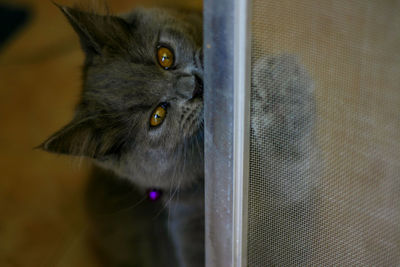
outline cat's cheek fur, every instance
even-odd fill
[[[144,152],[122,154],[118,160],[110,158],[102,160],[95,160],[96,164],[104,168],[112,170],[120,177],[127,179],[136,185],[142,188],[157,188],[167,190],[174,188],[183,188],[191,186],[200,180],[204,175],[203,151],[193,151],[193,157],[186,157],[179,153],[174,155],[162,150],[155,150]]]
[[[156,188],[168,192],[178,192],[170,195],[168,200],[171,214],[160,203],[140,202],[126,210],[117,205],[118,212],[109,213],[92,213],[95,231],[99,241],[101,253],[113,263],[106,266],[204,266],[204,195],[203,182],[204,174],[202,96],[198,89],[202,84],[203,65],[201,61],[202,31],[201,13],[166,9],[136,9],[127,16],[101,15],[60,6],[79,37],[86,56],[83,72],[83,89],[74,120],[46,141],[40,148],[56,153],[70,154],[89,158],[102,168],[94,168],[92,190],[97,193],[92,202],[103,209],[116,204],[115,200],[127,199],[120,194],[127,193],[131,199],[143,199],[143,189]],[[155,50],[159,42],[166,42],[173,49],[177,67],[166,71],[160,67],[155,58]],[[163,102],[168,103],[167,114],[163,122],[156,128],[150,128],[150,118],[155,109]]]

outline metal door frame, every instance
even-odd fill
[[[247,266],[247,194],[249,170],[250,88],[250,57],[251,40],[250,31],[251,12],[250,1],[242,0],[222,0],[216,1],[204,0],[204,24],[205,104],[205,224],[206,266],[211,267],[231,266],[242,267]]]

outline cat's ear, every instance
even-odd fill
[[[121,134],[127,134],[122,131],[117,131],[118,128],[108,127],[111,125],[104,126],[95,119],[88,118],[90,119],[79,120],[74,120],[47,139],[44,143],[37,147],[46,151],[54,153],[96,158],[100,158],[107,155],[118,153],[125,139]]]
[[[91,126],[92,123],[91,120],[87,120],[79,122],[73,121],[68,124],[64,127],[55,133],[43,143],[37,147],[46,151],[61,154],[67,154],[81,156],[88,156],[95,153],[92,152],[95,148]]]
[[[127,25],[125,21],[119,17],[110,15],[100,15],[93,12],[87,12],[76,8],[72,8],[56,4],[56,5],[66,17],[79,37],[82,48],[87,55],[99,54],[101,55],[106,47],[115,48],[121,46],[121,42],[128,37]]]

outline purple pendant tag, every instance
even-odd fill
[[[147,192],[147,196],[150,201],[155,201],[159,200],[162,194],[162,191],[157,189],[149,189]]]

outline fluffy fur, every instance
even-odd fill
[[[281,266],[306,266],[312,255],[312,249],[315,227],[315,204],[317,197],[315,190],[321,161],[315,141],[314,129],[316,117],[316,109],[314,95],[314,86],[307,72],[301,65],[296,57],[292,55],[280,55],[260,58],[253,63],[251,101],[251,117],[250,168],[249,201],[250,201],[248,238],[249,242],[248,266]]]
[[[100,15],[71,8],[60,7],[77,33],[86,56],[83,71],[83,91],[73,120],[42,144],[41,148],[51,152],[91,158],[96,164],[87,191],[87,206],[93,222],[93,240],[107,266],[168,266],[195,267],[204,265],[204,212],[203,115],[202,81],[203,75],[202,50],[202,16],[194,12],[163,9],[138,9],[124,16]],[[260,203],[260,208],[271,207],[267,212],[278,213],[281,208],[279,203],[286,202],[285,208],[308,205],[311,188],[307,182],[307,174],[311,168],[309,153],[315,110],[311,83],[306,73],[291,56],[279,56],[262,59],[253,68],[255,73],[252,83],[252,112],[259,115],[252,118],[252,148],[267,150],[269,154],[263,170],[270,179],[263,181],[277,197]],[[161,44],[171,48],[176,56],[173,69],[165,70],[156,61],[156,47]],[[151,127],[149,121],[151,114],[160,103],[168,103],[167,115],[161,126]],[[149,188],[164,189],[162,201],[154,203],[147,201],[145,191]],[[265,255],[271,259],[280,254],[268,249]],[[288,222],[294,224],[303,219],[301,215]],[[288,245],[286,255],[294,255],[293,248]],[[292,180],[287,180],[284,173],[291,173]],[[264,238],[260,243],[260,249],[265,249]],[[274,241],[283,240],[283,236],[276,236]],[[279,265],[279,260],[272,259],[271,263]],[[254,220],[255,225],[265,222]],[[257,151],[258,155],[263,155],[264,151]],[[299,238],[293,242],[304,242]],[[278,223],[272,227],[281,227]]]
[[[202,40],[202,32],[201,17],[195,13],[156,9],[137,9],[132,13],[123,17],[109,16],[102,16],[64,7],[60,7],[80,37],[82,48],[87,53],[83,74],[83,92],[74,118],[68,125],[48,139],[42,146],[47,151],[90,157],[99,165],[112,170],[120,176],[130,180],[141,187],[153,187],[168,189],[172,187],[190,185],[203,177],[202,125],[203,103],[201,97],[191,98],[203,75],[202,64],[200,59]],[[159,44],[168,45],[175,53],[175,69],[165,70],[158,65],[155,54],[156,48]],[[149,121],[152,111],[162,102],[169,102],[168,115],[160,127],[149,127]]]
[[[202,21],[200,13],[185,10],[155,9],[139,9],[122,16],[102,15],[59,6],[77,33],[86,56],[83,71],[83,92],[72,121],[42,144],[41,148],[51,152],[89,157],[101,168],[94,169],[92,181],[88,188],[88,206],[94,222],[94,240],[105,260],[112,266],[202,266],[204,262],[203,212],[203,115],[202,82],[203,73],[202,58]],[[174,51],[175,63],[173,69],[165,70],[159,65],[156,58],[157,45],[165,45]],[[161,103],[168,103],[167,116],[160,126],[150,128],[149,121],[153,110]],[[142,200],[147,188],[164,189],[162,204],[150,204]],[[107,216],[100,216],[111,203],[119,203],[122,197],[132,200],[130,209],[114,213],[109,211]],[[114,210],[120,210],[120,205],[116,205]],[[125,183],[120,178],[130,181]]]

